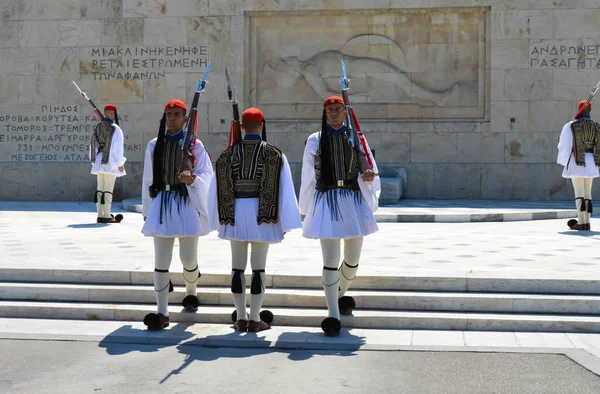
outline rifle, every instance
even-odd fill
[[[86,93],[82,91],[74,81],[72,81],[82,96],[90,103],[93,108],[93,111],[99,121],[101,121],[105,118],[101,111],[99,110],[92,100],[88,97]]]
[[[181,140],[180,145],[182,149],[183,149],[187,142],[193,145],[195,150],[195,141],[197,134],[197,124],[198,126],[197,117],[197,107],[200,95],[205,89],[206,85],[208,82],[207,78],[210,70],[210,61],[206,68],[202,79],[198,81],[196,91],[192,103],[187,122],[183,130],[184,136]],[[187,141],[189,136],[189,141]]]
[[[348,94],[349,88],[349,80],[346,73],[345,63],[341,59],[342,77],[339,79],[342,86],[342,96],[346,113],[347,120],[346,121],[350,136],[349,140],[358,153],[360,170],[363,172],[368,169],[372,169],[373,163],[372,159],[369,154],[366,143],[366,139],[363,134],[354,109],[350,106]]]
[[[226,88],[229,100],[232,104],[233,116],[233,120],[231,121],[229,137],[228,144],[228,148],[234,144],[238,143],[242,140],[240,122],[240,117],[239,113],[238,102],[236,98],[236,94],[237,90],[235,87],[232,87],[229,71],[227,65],[225,72],[227,84],[227,88]]]

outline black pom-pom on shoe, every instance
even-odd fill
[[[150,313],[145,316],[143,321],[144,323],[150,331],[157,331],[165,328],[169,326],[170,322],[169,317],[164,315],[160,313],[156,314],[157,313]]]
[[[340,298],[339,297],[338,302],[339,310],[341,315],[351,315],[356,306],[356,304],[354,298],[350,296],[344,296]]]
[[[200,302],[197,296],[193,295],[188,295],[182,300],[182,304],[185,310],[189,312],[195,312],[197,311],[200,304]]]
[[[575,219],[570,219],[567,223],[568,227],[571,229],[573,229],[574,226],[578,224],[578,221]]]
[[[259,315],[261,320],[266,323],[270,325],[271,325],[274,319],[274,316],[272,312],[268,310],[264,310],[259,313]]]
[[[341,327],[341,321],[337,319],[332,317],[327,317],[329,318],[324,319],[321,324],[321,327],[325,335],[331,337],[335,337],[340,335]]]
[[[115,216],[114,217],[117,223],[120,223],[123,219],[124,218],[122,214],[118,214]]]

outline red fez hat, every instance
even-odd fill
[[[116,113],[117,109],[116,105],[112,104],[108,104],[104,107],[104,111],[109,111],[107,110],[115,111]]]
[[[578,104],[578,109],[581,109],[585,104],[587,100],[581,100]],[[592,109],[592,104],[590,101],[587,106],[587,108]]]
[[[338,96],[330,96],[324,102],[323,108],[325,109],[329,106],[336,103],[344,105],[344,102],[342,98]]]
[[[166,104],[165,109],[165,113],[168,109],[179,108],[180,108],[184,110],[187,110],[187,108],[186,104],[182,101],[177,99],[173,99]]]
[[[247,108],[242,114],[242,121],[260,122],[264,120],[264,115],[262,111],[260,109],[256,108]]]

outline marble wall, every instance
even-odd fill
[[[88,145],[94,122],[91,109],[72,84],[73,79],[100,107],[109,102],[118,105],[125,134],[128,176],[117,180],[116,199],[138,196],[145,145],[156,135],[164,103],[175,96],[191,103],[195,86],[210,61],[209,84],[199,103],[199,135],[214,159],[226,146],[231,110],[226,96],[224,69],[228,64],[242,106],[260,106],[267,114],[269,139],[286,151],[298,183],[305,137],[319,129],[322,98],[339,92],[340,60],[344,58],[351,81],[351,99],[380,166],[402,166],[408,170],[408,198],[539,199],[572,199],[571,187],[556,163],[556,136],[574,114],[576,102],[587,97],[600,77],[600,30],[596,29],[600,14],[600,1],[594,0],[314,0],[3,0],[0,4],[0,181],[0,200],[91,200],[96,179],[89,174]]]

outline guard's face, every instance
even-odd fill
[[[172,132],[178,132],[183,129],[188,117],[185,115],[185,111],[180,108],[174,108],[166,110],[166,125],[168,130]]]
[[[116,115],[115,111],[111,110],[106,110],[105,113],[105,117],[112,119],[114,122],[116,119]]]
[[[345,121],[346,115],[345,107],[339,103],[334,104],[330,105],[326,108],[326,116],[328,123],[332,126],[336,128],[340,127],[343,123]]]

